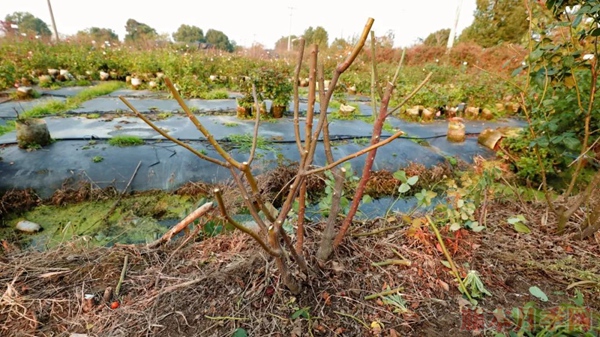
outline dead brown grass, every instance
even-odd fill
[[[299,275],[305,291],[294,298],[281,284],[273,264],[247,237],[239,233],[229,233],[200,242],[176,241],[152,251],[138,246],[118,246],[110,248],[91,248],[83,238],[47,252],[23,251],[3,252],[0,256],[0,283],[4,288],[0,303],[0,336],[51,336],[84,333],[95,336],[229,336],[238,328],[243,328],[252,336],[301,336],[308,332],[316,336],[427,336],[438,335],[469,336],[473,334],[460,329],[460,296],[453,276],[442,263],[443,257],[433,233],[424,225],[389,228],[402,223],[404,218],[376,219],[356,228],[329,263],[311,275]],[[552,300],[538,305],[548,307],[567,301],[575,289],[564,291],[568,285],[583,280],[592,281],[580,287],[590,310],[600,310],[600,304],[593,300],[600,280],[600,235],[590,240],[573,242],[566,237],[550,235],[553,219],[547,216],[542,204],[520,204],[513,202],[495,202],[488,205],[487,229],[481,233],[441,230],[444,241],[463,276],[471,269],[479,271],[485,287],[494,295],[480,300],[480,307],[488,313],[497,307],[509,309],[533,300],[527,288],[537,284]],[[516,233],[506,222],[506,218],[517,214],[525,214],[533,233],[526,235]],[[313,256],[323,224],[317,223],[307,227],[306,256]],[[382,297],[365,301],[365,296],[397,288],[404,304],[392,305]],[[126,255],[129,261],[119,298],[109,296],[105,302],[102,298],[107,288],[115,289]],[[379,262],[400,257],[411,265],[375,266]],[[94,294],[94,306],[88,310],[82,304],[84,294]],[[375,321],[385,328],[378,334],[370,325]],[[305,307],[307,315],[293,318],[293,314]],[[114,310],[108,305],[117,299],[121,305]]]
[[[41,198],[37,195],[33,189],[27,189],[23,190],[11,190],[4,193],[0,198],[0,219],[8,214],[25,212],[33,208],[41,203]]]

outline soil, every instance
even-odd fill
[[[44,251],[22,250],[9,240],[3,240],[0,249],[0,283],[4,289],[0,298],[0,336],[69,336],[76,333],[92,336],[247,336],[290,336],[458,336],[493,335],[497,321],[494,311],[508,312],[531,305],[548,310],[573,301],[578,293],[582,293],[585,312],[598,314],[600,310],[600,234],[582,241],[552,234],[556,221],[541,202],[493,201],[477,212],[485,215],[485,229],[480,232],[461,230],[452,233],[447,226],[440,228],[444,243],[463,279],[470,270],[476,270],[484,287],[490,294],[477,298],[479,311],[474,311],[458,286],[434,233],[424,224],[422,215],[397,215],[356,224],[329,262],[308,261],[315,268],[310,274],[295,273],[303,288],[299,295],[292,295],[282,283],[274,262],[252,239],[239,232],[229,232],[199,241],[198,226],[191,234],[179,237],[163,246],[151,249],[147,246],[118,244],[111,247],[94,247],[84,235]],[[315,223],[308,226],[304,249],[305,256],[314,257],[324,224]],[[518,233],[506,220],[522,213],[528,221],[529,234]],[[68,199],[89,198],[81,195],[90,191],[74,190],[59,195],[53,202],[61,204]],[[205,193],[210,187],[200,184],[190,184],[176,193]],[[532,285],[540,288],[549,298],[543,302],[529,291]],[[28,207],[34,206],[30,190],[27,198],[10,197]],[[581,215],[577,213],[568,228],[571,233],[577,232]],[[87,294],[94,295],[92,300],[84,300]],[[381,173],[376,177],[387,177],[389,173]],[[266,184],[267,193],[275,192]],[[591,320],[599,330],[598,320]],[[395,263],[381,265],[388,260]]]

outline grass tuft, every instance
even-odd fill
[[[124,86],[124,83],[115,81],[113,82],[105,82],[95,86],[85,89],[76,95],[64,101],[55,100],[51,100],[45,103],[36,106],[19,114],[19,119],[38,118],[46,116],[63,114],[78,107],[84,102],[94,98],[108,94]],[[14,123],[7,123],[7,125],[0,128],[0,136],[15,129]]]
[[[122,147],[135,146],[142,145],[144,144],[144,140],[137,136],[125,135],[119,135],[110,139],[108,142],[109,145]]]

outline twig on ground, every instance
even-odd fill
[[[356,321],[364,326],[369,329],[370,329],[370,326],[362,320],[355,316],[337,311],[334,311],[335,314],[345,317],[350,318]]]
[[[374,262],[370,264],[373,266],[380,266],[395,265],[399,265],[410,266],[411,264],[411,262],[406,260],[398,260],[391,259],[387,260],[379,262]]]
[[[399,293],[399,292],[404,290],[404,288],[403,287],[399,287],[399,288],[388,290],[378,293],[370,295],[364,297],[364,300],[370,300],[385,296],[394,294]]]
[[[249,318],[242,317],[238,317],[220,316],[211,316],[205,315],[204,317],[211,320],[215,320],[226,321],[224,320],[233,321],[240,321],[249,320]]]
[[[122,284],[122,283],[124,280],[126,273],[128,262],[128,255],[125,255],[124,260],[123,267],[120,276],[119,280],[115,288],[115,297],[117,297],[118,298]]]
[[[405,225],[400,225],[396,226],[386,227],[369,232],[363,233],[359,233],[351,234],[352,237],[362,237],[371,236],[375,235],[380,234],[387,231],[398,229],[405,227]]]
[[[204,204],[186,217],[167,232],[163,236],[157,240],[147,245],[147,248],[155,248],[171,240],[173,236],[188,227],[187,226],[200,217],[204,215],[214,208],[214,204],[211,202],[209,202]]]

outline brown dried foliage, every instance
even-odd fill
[[[407,49],[405,60],[407,65],[416,66],[432,63],[445,61],[455,66],[460,66],[467,61],[469,65],[478,67],[494,73],[509,73],[519,66],[527,54],[527,50],[520,46],[511,44],[504,44],[489,48],[485,48],[473,43],[459,43],[453,47],[447,56],[445,47],[435,46],[418,45]],[[474,69],[473,66],[468,69]]]
[[[23,190],[11,190],[4,193],[0,199],[0,218],[8,214],[13,213],[20,213],[25,212],[33,208],[41,203],[40,197],[35,193],[33,189],[27,189]]]
[[[87,181],[80,181],[74,185],[71,185],[70,182],[65,182],[62,188],[55,191],[49,201],[52,204],[58,206],[86,201],[92,201],[105,200],[116,197],[119,193],[113,186],[111,186],[104,188],[100,188]]]
[[[274,169],[257,177],[258,185],[264,200],[269,201],[276,207],[280,207],[286,197],[289,186],[295,177],[298,171],[298,163],[287,165],[281,165]],[[308,175],[306,179],[307,187],[308,200],[315,200],[325,190],[324,174]]]

